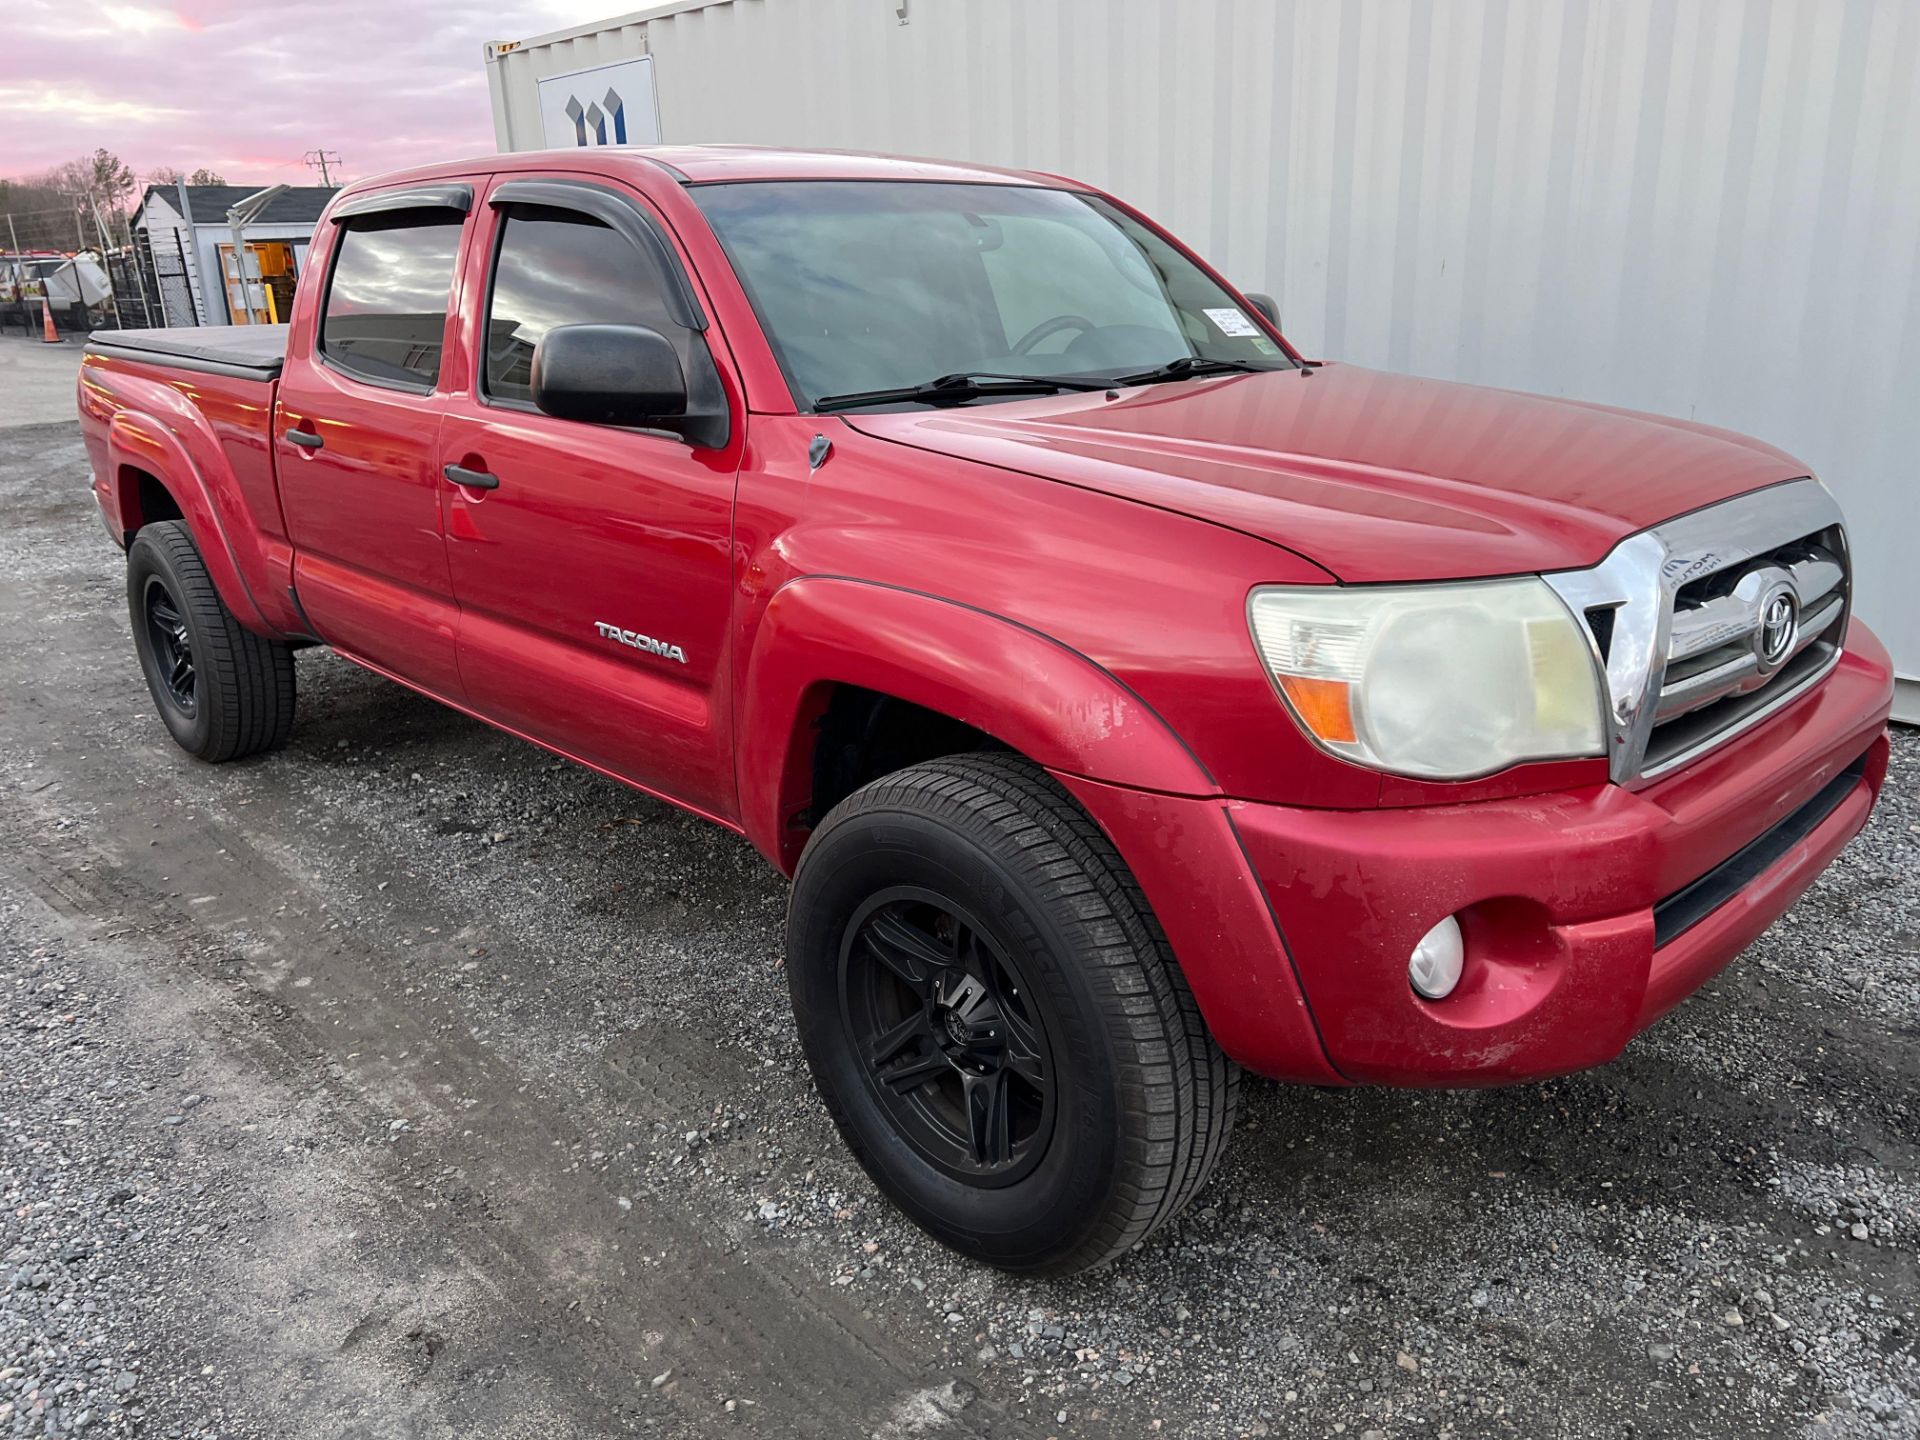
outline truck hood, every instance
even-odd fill
[[[1701,425],[1549,398],[1331,365],[1305,372],[1275,371],[1133,388],[1111,402],[1099,394],[1076,394],[948,410],[847,415],[847,423],[876,438],[1036,475],[1217,523],[1281,545],[1349,582],[1462,578],[1577,568],[1597,563],[1621,538],[1684,512],[1808,472],[1792,457],[1756,441]]]

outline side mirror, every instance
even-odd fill
[[[1271,295],[1260,292],[1244,291],[1244,298],[1260,312],[1276,329],[1280,328],[1280,316],[1278,304]]]
[[[681,362],[669,339],[656,330],[639,325],[577,324],[552,327],[536,345],[531,364],[532,401],[542,412],[558,418],[610,425],[668,428],[687,415],[688,389]]]

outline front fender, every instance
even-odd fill
[[[1052,770],[1123,786],[1182,795],[1214,795],[1219,789],[1206,768],[1157,713],[1121,681],[1077,650],[1006,617],[909,589],[838,577],[813,575],[788,582],[770,598],[741,661],[738,772],[742,824],[751,841],[786,874],[793,872],[805,836],[787,823],[811,793],[813,727],[834,684],[857,685],[908,701],[969,724]]]

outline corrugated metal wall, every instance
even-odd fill
[[[1920,675],[1920,248],[1920,4],[1913,0],[909,0],[902,25],[896,0],[732,0],[636,22],[656,60],[664,138],[885,149],[1063,171],[1115,190],[1181,233],[1243,285],[1278,295],[1287,331],[1307,352],[1397,370],[1578,397],[1703,420],[1758,435],[1805,458],[1847,504],[1861,571],[1861,609],[1893,646],[1903,675]]]

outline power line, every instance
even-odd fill
[[[324,149],[317,149],[305,153],[303,159],[308,167],[319,171],[322,185],[331,189],[333,184],[329,167],[341,167],[343,163],[339,152],[330,152]]]

